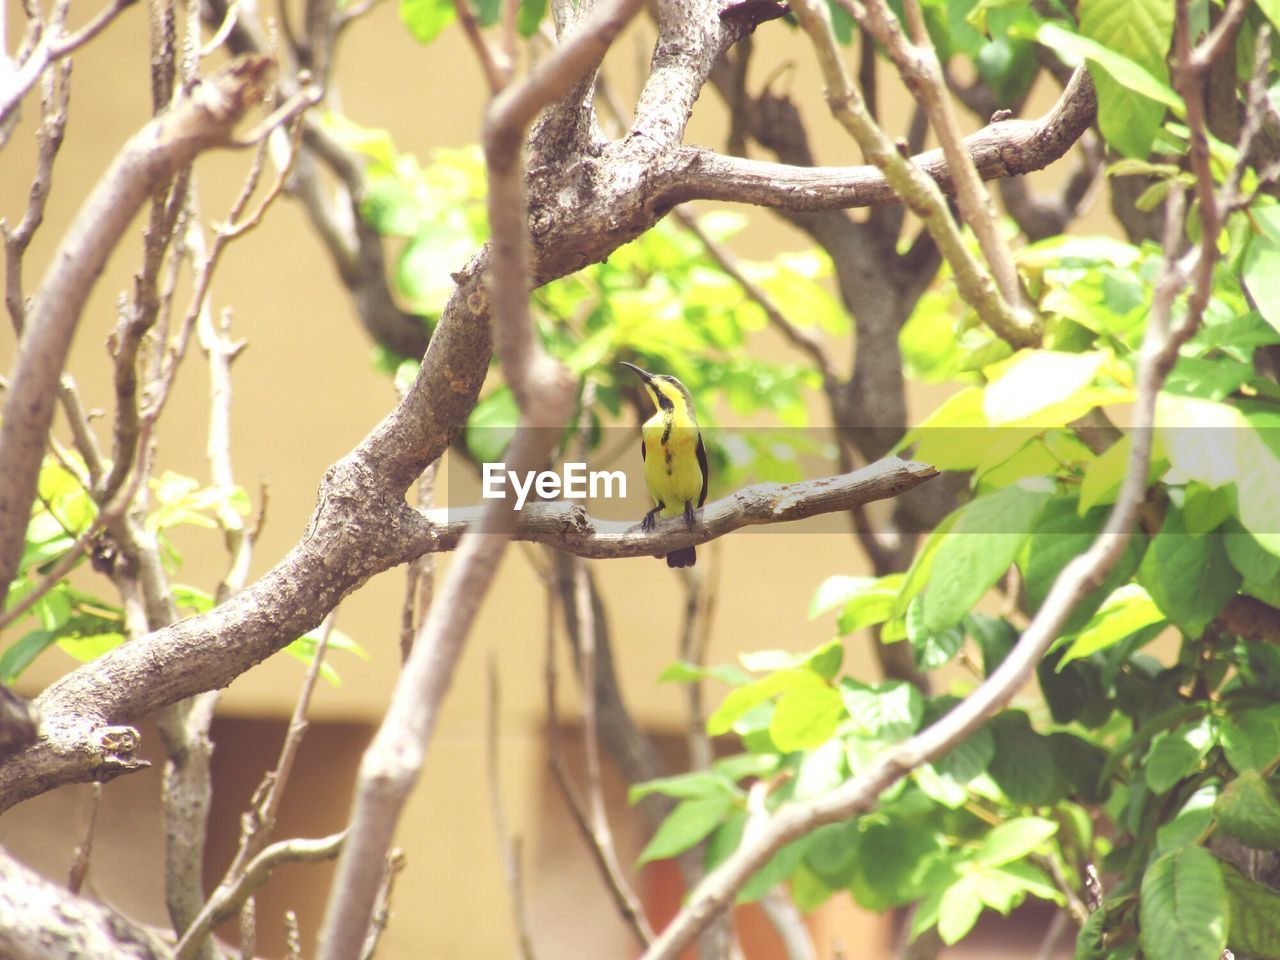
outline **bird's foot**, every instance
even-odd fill
[[[693,505],[691,501],[686,501],[683,515],[687,528],[691,530],[695,528],[695,517]]]
[[[641,522],[641,528],[644,533],[652,532],[655,526],[655,518],[662,508],[662,504],[646,513]]]

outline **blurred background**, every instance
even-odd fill
[[[534,943],[543,957],[623,957],[635,952],[549,772],[543,668],[547,629],[545,589],[524,547],[510,549],[466,652],[397,841],[406,855],[380,957],[462,960],[515,955],[509,891],[490,814],[493,789],[486,772],[487,663],[493,662],[502,689],[497,714],[501,799],[510,833],[521,841],[527,911]],[[254,232],[230,247],[214,280],[213,307],[233,309],[233,334],[249,344],[234,366],[233,453],[237,478],[257,503],[261,484],[271,491],[265,527],[255,552],[252,577],[273,565],[303,533],[324,468],[346,453],[396,402],[391,379],[373,366],[371,345],[310,224],[297,204],[283,197]],[[404,570],[383,573],[340,606],[337,626],[369,651],[369,660],[332,653],[342,685],[319,685],[310,729],[286,793],[277,837],[318,836],[340,830],[348,814],[355,770],[397,679]],[[348,117],[391,132],[400,150],[427,159],[434,150],[477,141],[486,86],[456,26],[428,50],[418,46],[399,23],[394,4],[382,3],[343,36],[334,94]],[[848,533],[734,535],[701,550],[697,573],[717,592],[707,662],[731,662],[739,652],[770,648],[809,649],[832,637],[831,618],[807,621],[808,600],[826,575],[865,573],[863,556]],[[72,216],[113,154],[150,117],[146,10],[127,10],[104,36],[75,55],[68,129],[46,215],[26,259],[31,291]],[[616,664],[628,704],[677,769],[684,763],[686,703],[683,688],[656,679],[676,657],[687,589],[675,570],[645,558],[594,564],[613,631]],[[305,667],[279,655],[238,679],[224,694],[215,723],[214,804],[205,874],[211,889],[234,853],[240,815],[264,771],[274,763]],[[151,727],[143,729],[153,768],[105,785],[87,890],[140,920],[164,925],[159,787],[161,756]],[[26,802],[0,817],[0,844],[52,878],[64,877],[88,808],[89,787],[77,784]],[[130,290],[141,242],[138,222],[99,279],[68,364],[89,407],[111,411],[112,389],[105,345],[121,290]],[[753,58],[753,89],[780,68],[793,97],[806,107],[819,163],[858,164],[854,146],[827,117],[816,66],[801,33],[768,23],[768,55]],[[160,468],[207,479],[208,371],[196,356],[188,360],[158,431]],[[316,932],[332,870],[328,865],[284,867],[258,898],[259,951],[273,957],[283,952],[283,910],[297,910],[306,954]],[[846,897],[835,897],[810,921],[821,957],[889,957],[895,919],[864,913]],[[0,157],[0,216],[21,218],[34,166],[34,103]],[[1031,956],[1050,914],[1030,909],[948,956]],[[732,242],[738,255],[759,258],[810,246],[805,237],[766,211],[745,211],[751,222]],[[206,217],[226,209],[243,179],[247,154],[203,156],[196,169]],[[225,570],[218,532],[191,530],[174,535],[185,560],[181,580],[211,590]],[[606,65],[624,101],[646,71],[654,32],[642,21],[620,38]],[[606,760],[606,793],[623,864],[631,863],[648,838]],[[558,642],[561,737],[571,770],[581,776],[578,684]],[[682,893],[673,863],[641,869],[637,889],[657,924],[674,913]],[[695,110],[686,143],[722,146],[729,126],[721,101],[705,94]],[[54,649],[23,675],[20,691],[32,696],[75,663]],[[749,958],[777,956],[767,924],[747,916],[742,940]],[[768,329],[752,336],[752,354],[787,359],[791,348]],[[885,117],[908,117],[906,94],[885,72]],[[873,678],[875,663],[862,639],[845,656],[850,673]],[[13,330],[0,324],[0,369],[12,367]],[[1025,115],[1037,116],[1053,99],[1049,89],[1034,94]],[[1109,231],[1101,210],[1075,230]],[[639,485],[638,448],[621,463]],[[11,25],[24,21],[17,0],[6,0]],[[938,396],[918,396],[916,412],[933,407]],[[707,692],[712,709],[723,691],[712,683]],[[826,415],[815,394],[814,423]]]

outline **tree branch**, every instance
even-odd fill
[[[11,960],[169,960],[171,954],[168,946],[140,926],[133,923],[108,907],[73,895],[60,885],[45,879],[0,849],[0,955]]]
[[[664,208],[693,199],[738,202],[784,210],[816,212],[902,202],[884,173],[872,165],[853,167],[803,167],[722,155],[705,149],[681,146],[655,188],[654,202]],[[1045,167],[1061,158],[1092,124],[1096,115],[1096,95],[1086,70],[1077,72],[1052,109],[1036,121],[1013,119],[994,122],[962,140],[982,180],[1023,175]],[[954,182],[941,148],[914,155],[910,163],[933,179],[945,194],[955,193]]]
[[[822,514],[845,511],[859,504],[895,497],[937,476],[937,470],[931,466],[890,457],[855,472],[789,484],[764,483],[746,487],[704,506],[697,514],[697,526],[690,531],[681,518],[658,519],[652,533],[641,532],[639,523],[592,519],[581,506],[562,501],[530,503],[521,511],[512,534],[514,539],[545,544],[585,559],[610,559],[644,556],[661,556],[680,548],[701,544],[747,526],[795,521]],[[480,518],[483,507],[426,511],[431,521],[434,550],[452,550],[466,530]]]
[[[18,360],[0,425],[0,462],[5,463],[6,481],[0,488],[0,604],[17,569],[66,353],[91,287],[139,206],[200,151],[229,142],[236,122],[260,96],[269,62],[262,58],[237,59],[178,100],[169,111],[149,123],[127,143],[84,204],[52,260],[19,345]]]
[[[1008,656],[975,691],[933,724],[882,754],[864,774],[854,777],[825,795],[782,808],[704,881],[643,958],[647,960],[672,960],[742,887],[783,845],[825,824],[847,819],[873,809],[882,790],[954,747],[1010,701],[1031,676],[1068,617],[1087,593],[1101,584],[1126,547],[1145,495],[1158,395],[1182,345],[1198,328],[1209,293],[1214,259],[1218,256],[1216,235],[1179,256],[1183,215],[1182,194],[1174,191],[1167,206],[1163,264],[1156,282],[1152,306],[1138,361],[1131,449],[1122,486],[1103,530],[1087,551],[1073,559],[1056,579],[1046,599]],[[1174,81],[1188,96],[1197,94],[1200,77],[1194,54],[1186,42],[1187,0],[1178,0],[1179,61],[1186,72]],[[1209,177],[1197,177],[1197,194],[1204,223],[1219,224],[1220,210]],[[1202,113],[1187,109],[1193,140],[1205,136]],[[1173,309],[1176,298],[1186,290],[1186,312],[1174,322]]]
[[[400,813],[420,772],[440,708],[479,607],[493,579],[514,525],[514,512],[506,501],[493,501],[463,544],[408,656],[385,717],[362,760],[348,846],[340,859],[319,940],[319,960],[344,960],[356,954],[366,936],[386,856]],[[525,81],[502,91],[491,101],[485,119],[483,137],[489,185],[488,207],[491,259],[488,280],[501,367],[520,409],[520,423],[508,454],[518,470],[532,470],[542,463],[570,417],[576,396],[576,377],[546,354],[533,328],[529,311],[529,225],[524,158],[526,131],[539,111],[561,97],[598,64],[614,38],[639,9],[641,0],[609,0],[595,9],[551,55],[536,66]]]

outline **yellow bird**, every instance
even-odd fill
[[[673,376],[652,374],[632,364],[622,362],[642,378],[644,386],[657,410],[642,426],[641,450],[647,488],[656,505],[642,518],[641,529],[647,532],[653,529],[656,515],[668,518],[683,515],[689,530],[695,526],[694,510],[703,506],[707,496],[709,474],[706,452],[699,430],[690,393],[682,383]],[[695,548],[691,546],[666,554],[668,567],[690,567],[697,561]]]

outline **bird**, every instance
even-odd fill
[[[692,397],[686,387],[673,376],[651,373],[631,363],[621,362],[640,377],[646,390],[656,407],[656,411],[641,427],[641,449],[646,485],[655,505],[641,521],[641,530],[653,531],[656,517],[670,518],[683,515],[687,527],[692,530],[695,525],[694,510],[703,506],[707,497],[709,476],[707,456],[696,418]],[[696,549],[690,546],[666,554],[667,566],[674,568],[692,567],[696,561]]]

